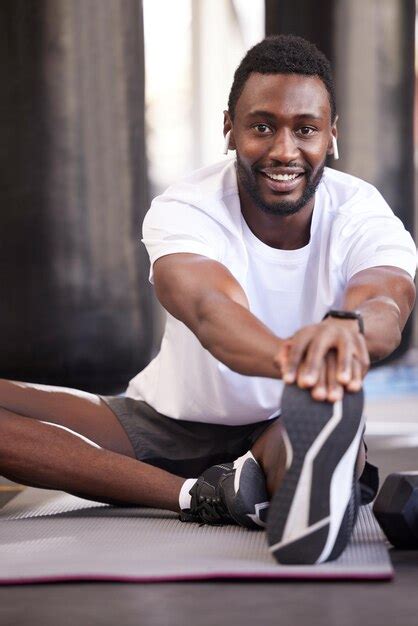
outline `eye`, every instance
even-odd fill
[[[312,127],[306,126],[302,126],[304,127],[299,128],[298,132],[304,136],[308,136],[314,134],[316,131],[316,129]]]
[[[254,130],[255,128],[259,134],[268,134],[271,130],[269,126],[265,124],[261,123],[253,126]]]

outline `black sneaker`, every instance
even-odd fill
[[[309,390],[301,389],[295,385],[285,385],[282,401],[282,418],[286,431],[284,436],[287,450],[287,471],[282,483],[270,502],[267,530],[269,549],[280,564],[313,564],[335,559],[345,548],[349,540],[359,505],[357,480],[353,479],[357,457],[362,440],[363,426],[362,412],[363,406],[363,392],[345,393],[343,401],[333,403],[313,401]]]
[[[224,524],[238,524],[247,528],[256,529],[264,528],[266,524],[267,511],[269,505],[264,474],[259,465],[250,452],[234,462],[212,466],[200,476],[189,492],[192,498],[190,509],[183,510],[180,515],[180,520],[186,522],[194,522],[217,525]]]

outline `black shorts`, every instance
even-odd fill
[[[160,468],[176,475],[188,478],[196,478],[205,470],[214,464],[231,462],[246,453],[265,430],[279,417],[264,421],[243,425],[227,425],[206,423],[174,419],[160,414],[145,402],[122,396],[103,396],[98,396],[105,402],[116,416],[127,434],[138,460]],[[367,462],[360,480],[362,504],[370,502],[377,493],[379,481],[377,468]]]

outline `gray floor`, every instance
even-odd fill
[[[402,626],[416,625],[418,612],[418,576],[417,555],[412,553],[398,553],[393,555],[397,578],[392,583],[245,583],[239,582],[135,585],[131,584],[96,583],[16,586],[0,588],[0,623],[4,626],[14,626],[24,624],[48,626],[58,624],[62,626],[77,624],[82,625],[183,626],[190,623],[198,626],[271,624],[276,623],[282,626],[301,624],[340,626],[358,624],[382,626],[398,624]]]
[[[247,625],[278,624],[282,626],[305,624],[327,626],[343,626],[357,624],[372,626],[415,626],[418,622],[418,552],[391,551],[395,570],[394,582],[354,583],[334,583],[236,582],[155,584],[75,583],[0,587],[0,626],[30,625],[35,626],[66,625],[171,626],[190,624],[198,626],[233,624]],[[391,386],[381,373],[371,380],[366,411],[368,419],[368,439],[371,461],[379,464],[382,478],[394,470],[418,470],[418,395],[414,387],[402,388],[400,393],[386,393],[384,399],[378,385],[383,384],[387,392]],[[12,495],[4,492],[0,496],[0,505]],[[401,378],[395,372],[393,380]],[[415,367],[408,375],[417,373]]]
[[[206,626],[233,624],[247,625],[278,624],[282,626],[306,624],[341,626],[358,624],[382,626],[398,624],[402,626],[416,625],[418,576],[409,554],[397,557],[397,579],[392,583],[355,584],[269,583],[175,584],[145,585],[113,584],[75,584],[2,588],[0,592],[0,623],[4,626],[21,624],[44,625],[124,625],[183,626],[187,624]]]

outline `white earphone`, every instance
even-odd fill
[[[339,154],[337,140],[335,136],[333,134],[332,138],[332,142],[333,152],[334,159],[338,160],[339,158]]]
[[[224,140],[224,145],[223,154],[227,155],[229,148],[229,142],[231,131],[230,129],[226,134]]]

